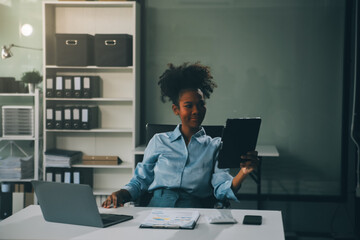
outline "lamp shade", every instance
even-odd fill
[[[13,54],[12,53],[10,50],[11,46],[8,48],[4,45],[3,47],[2,45],[1,54],[1,58],[4,59],[12,57]]]

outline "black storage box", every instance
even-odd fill
[[[127,34],[95,34],[95,66],[132,66],[132,54],[133,56],[132,47],[132,36]]]
[[[83,66],[94,65],[94,36],[87,34],[56,34],[56,65],[61,66]]]

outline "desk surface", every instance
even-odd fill
[[[279,157],[279,153],[276,146],[274,145],[258,145],[257,144],[256,149],[258,152],[259,156],[264,157]],[[134,152],[136,154],[140,154],[140,155],[144,154],[145,149],[146,147],[145,145],[141,145],[136,148]]]
[[[135,219],[106,228],[99,228],[56,223],[46,222],[43,218],[41,211],[38,205],[31,205],[8,218],[0,222],[0,239],[122,239],[122,235],[131,240],[144,239],[165,239],[178,240],[191,239],[202,240],[241,239],[254,240],[269,239],[284,240],[284,233],[281,211],[240,210],[230,209],[197,209],[201,214],[197,224],[194,230],[162,229],[143,229],[139,228],[140,223],[150,214],[152,208],[128,207],[113,209],[106,209],[100,208],[100,213],[113,213],[133,215]],[[206,216],[210,216],[217,211],[231,211],[232,215],[239,222],[236,224],[209,224],[206,219]],[[251,225],[242,225],[242,219],[245,214],[255,214],[263,216],[263,224],[259,226]]]

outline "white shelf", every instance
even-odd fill
[[[34,97],[35,95],[35,93],[0,93],[0,97],[21,97],[19,96],[24,97]]]
[[[43,48],[44,76],[99,76],[101,80],[100,87],[100,97],[94,98],[48,98],[44,97],[44,111],[49,107],[67,105],[95,105],[99,107],[99,128],[87,130],[83,129],[44,129],[44,149],[56,148],[78,150],[89,155],[112,155],[119,156],[124,162],[119,165],[90,165],[76,164],[71,167],[84,168],[93,168],[93,188],[98,189],[112,189],[101,192],[105,195],[111,193],[129,181],[134,168],[134,157],[133,150],[139,141],[140,89],[140,40],[139,36],[140,30],[140,4],[134,1],[128,2],[98,2],[80,1],[76,2],[54,1],[44,1],[43,6],[43,30]],[[133,36],[132,46],[133,58],[132,66],[124,67],[84,66],[58,66],[56,58],[56,37],[57,33],[72,34],[128,34]],[[46,81],[43,81],[43,88],[46,89]],[[44,169],[44,178],[46,175],[46,169]]]
[[[100,70],[111,70],[128,71],[132,71],[133,69],[133,67],[132,66],[122,67],[109,67],[91,66],[64,66],[50,65],[46,65],[46,68],[49,69],[66,69],[83,70],[81,69],[87,70],[91,69]]]
[[[132,129],[128,128],[116,129],[106,129],[98,128],[96,129],[91,129],[87,130],[85,129],[81,130],[67,129],[46,129],[46,132],[63,132],[80,133],[132,133]]]
[[[118,165],[92,165],[76,164],[72,165],[72,167],[83,168],[111,168],[116,169],[114,168],[127,169],[132,169],[132,164],[127,162],[124,162]]]
[[[47,101],[68,101],[85,102],[93,101],[100,102],[133,102],[133,100],[132,98],[128,98],[124,97],[122,98],[46,98]]]
[[[20,98],[16,104],[9,104],[12,105],[22,105],[26,102],[26,105],[33,106],[34,111],[33,118],[33,136],[1,136],[0,141],[7,141],[11,144],[12,140],[16,147],[20,151],[29,155],[33,155],[34,161],[34,177],[30,179],[0,179],[0,182],[29,182],[32,180],[39,180],[39,164],[41,168],[42,167],[40,164],[40,150],[41,152],[40,145],[40,131],[43,131],[40,128],[40,90],[36,88],[34,93],[0,93],[0,97],[5,98],[14,98],[12,97]],[[19,146],[17,146],[16,141],[33,141],[33,145],[32,150],[26,149],[26,151]],[[0,108],[2,104],[2,101],[0,101]],[[29,100],[28,97],[32,98],[32,100]],[[25,96],[27,98],[21,98]],[[1,118],[0,120],[0,126],[1,124]]]
[[[136,3],[131,1],[126,2],[122,2],[119,0],[119,2],[110,2],[112,1],[105,2],[107,1],[95,2],[97,1],[92,2],[86,1],[87,2],[79,1],[75,1],[61,2],[63,1],[56,2],[52,1],[46,2],[46,3],[54,5],[59,5],[62,7],[85,7],[83,6],[90,7],[119,7],[130,8],[134,7],[134,3]]]
[[[27,182],[30,182],[34,180],[35,179],[1,179],[0,177],[0,182],[25,182],[23,183]]]
[[[11,137],[0,137],[0,141],[7,140],[5,141],[18,140],[29,140],[33,141],[34,140],[38,140],[34,137],[30,137],[32,136],[26,137],[17,136],[13,136]]]

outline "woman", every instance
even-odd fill
[[[180,117],[181,123],[171,132],[156,134],[150,141],[145,151],[143,161],[137,165],[134,175],[130,182],[121,189],[111,194],[101,206],[109,208],[112,203],[115,207],[129,201],[134,201],[140,197],[143,192],[153,192],[153,196],[148,206],[153,207],[187,207],[191,208],[208,207],[209,200],[214,196],[219,200],[231,199],[237,200],[235,194],[248,174],[254,170],[258,163],[257,152],[250,152],[241,157],[247,161],[239,166],[240,170],[235,177],[230,176],[228,169],[218,169],[217,160],[221,139],[208,137],[201,125],[204,119],[206,112],[205,98],[209,98],[216,85],[213,81],[208,67],[198,63],[192,64],[183,63],[183,65],[176,67],[170,63],[168,69],[161,75],[159,83],[163,103],[168,97],[172,104],[172,109],[175,115]]]

